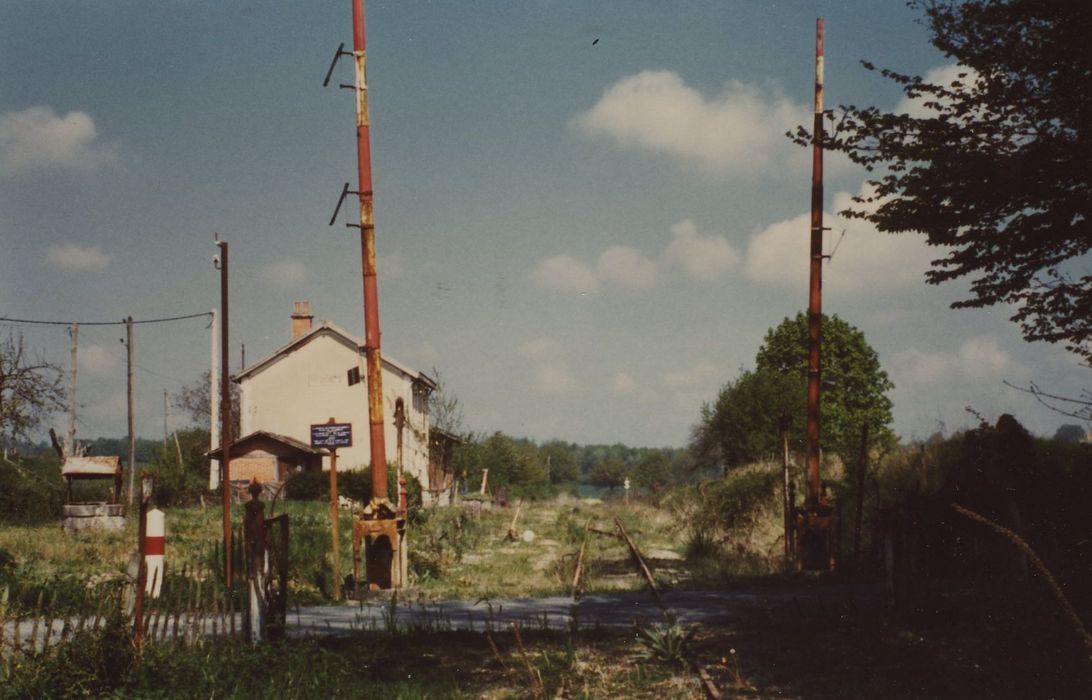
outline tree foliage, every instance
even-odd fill
[[[889,113],[873,107],[844,106],[835,134],[824,144],[876,173],[870,194],[858,198],[856,206],[842,214],[869,220],[883,233],[921,232],[944,254],[925,275],[929,284],[969,277],[970,297],[954,302],[953,307],[983,307],[1008,303],[1027,340],[1063,342],[1072,352],[1092,359],[1092,273],[1074,263],[1092,249],[1092,58],[1087,46],[1092,30],[1092,4],[1081,2],[1032,2],[1025,0],[920,1],[911,3],[921,8],[934,45],[957,64],[956,78],[935,82],[885,69],[880,73],[896,82],[917,107],[909,113]],[[808,133],[798,129],[797,142],[808,142]]]
[[[806,431],[807,348],[807,315],[801,312],[794,318],[787,318],[768,332],[756,357],[756,370],[743,372],[724,386],[714,403],[703,406],[700,420],[692,436],[692,450],[706,462],[718,462],[727,468],[778,456],[781,450],[779,419],[784,414],[789,415],[791,449],[804,450]],[[848,460],[859,451],[862,429],[868,427],[871,442],[893,439],[889,428],[892,404],[885,394],[894,386],[880,365],[878,357],[859,330],[836,316],[824,317],[822,374],[824,389],[821,395],[821,448]]]
[[[540,446],[541,461],[548,466],[548,476],[551,483],[555,484],[576,481],[579,477],[579,471],[577,461],[573,453],[562,441],[552,441]]]
[[[592,485],[610,489],[612,492],[616,487],[622,486],[627,476],[628,470],[625,464],[620,460],[616,458],[609,458],[595,465],[589,475],[589,481]]]
[[[23,337],[9,332],[8,336],[0,342],[0,445],[5,453],[19,443],[27,441],[35,431],[39,430],[53,412],[62,408],[65,394],[62,388],[62,374],[58,367],[38,357],[31,357],[26,350]]]
[[[205,371],[196,382],[183,386],[173,398],[173,405],[187,412],[193,425],[204,428],[210,425],[210,371]],[[232,428],[233,434],[236,438],[240,437],[240,426],[241,406],[239,385],[231,381],[231,402]],[[219,420],[220,410],[219,406],[216,412]]]
[[[438,369],[433,366],[432,375],[437,387],[429,396],[428,402],[430,427],[458,436],[462,435],[463,427],[463,408],[458,398],[451,389]]]

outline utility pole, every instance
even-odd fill
[[[821,279],[823,258],[822,245],[823,229],[823,122],[824,44],[823,19],[816,20],[816,44],[810,232],[810,257],[808,331],[807,445],[807,484],[804,521],[802,525],[800,555],[803,569],[823,569],[829,566],[829,535],[831,527],[830,507],[820,502],[820,452],[821,418],[820,414],[822,314]]]
[[[217,310],[211,308],[210,335],[210,362],[209,385],[210,439],[210,451],[220,447],[219,415],[218,411],[220,403],[219,388],[218,349],[217,344],[218,332],[216,324]],[[220,467],[220,460],[210,460],[209,489],[214,491],[221,482]]]
[[[225,585],[228,590],[232,589],[231,527],[230,447],[232,439],[230,375],[229,366],[229,320],[228,273],[228,242],[217,240],[219,255],[214,260],[221,274],[221,363],[220,394],[221,444],[221,473],[224,567]]]
[[[164,409],[163,414],[163,448],[166,450],[168,438],[168,393],[167,389],[164,389],[163,394]]]
[[[127,399],[128,451],[128,465],[130,474],[129,485],[129,508],[133,506],[136,493],[135,445],[133,399],[133,320],[131,315],[125,319],[126,329],[127,369]]]
[[[76,400],[78,357],[78,323],[71,323],[70,330],[71,347],[70,354],[70,382],[68,394],[68,425],[65,448],[65,458],[75,455],[76,413]]]

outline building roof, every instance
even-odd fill
[[[307,333],[297,337],[268,356],[237,373],[232,377],[233,381],[240,382],[244,379],[255,376],[280,360],[318,337],[326,335],[335,339],[350,349],[361,352],[362,342],[338,326],[329,321],[323,320],[320,324]],[[382,363],[392,370],[409,376],[416,382],[422,382],[430,391],[438,388],[434,379],[383,354]]]
[[[247,443],[261,438],[265,438],[282,444],[295,451],[307,454],[324,456],[330,454],[327,450],[320,448],[313,448],[308,444],[291,437],[267,431],[259,430],[233,441],[230,447],[232,455],[236,455],[236,448]],[[220,458],[223,449],[218,448],[207,453],[206,456],[215,459]]]
[[[66,458],[61,468],[62,477],[81,476],[116,476],[121,473],[120,456],[79,456]]]

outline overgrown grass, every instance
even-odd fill
[[[595,528],[614,531],[613,519],[617,516],[647,555],[667,561],[681,558],[684,525],[666,512],[645,504],[597,503],[565,496],[545,502],[524,502],[514,529],[521,536],[514,540],[506,538],[517,506],[477,509],[476,504],[425,510],[409,528],[410,582],[417,596],[430,598],[535,596],[569,594],[576,552],[584,538],[584,525],[590,520]],[[135,518],[130,518],[123,531],[64,534],[57,524],[0,527],[0,587],[7,585],[16,591],[16,597],[31,607],[42,590],[47,603],[56,594],[67,612],[95,605],[95,585],[125,579],[127,566],[136,548]],[[316,501],[277,501],[274,511],[290,517],[289,605],[305,605],[329,602],[334,588],[329,505]],[[215,506],[166,509],[168,577],[189,569],[190,576],[207,577],[219,569],[221,556],[221,510]],[[635,573],[624,544],[611,536],[591,535],[586,554],[588,590],[637,589],[645,584]],[[343,578],[352,572],[351,515],[340,512],[340,571]],[[233,508],[233,522],[240,523],[242,507]],[[522,538],[525,530],[535,534],[529,542]],[[675,574],[664,581],[669,586]]]
[[[435,630],[424,634],[381,631],[334,638],[296,640],[256,646],[221,639],[189,647],[150,643],[137,655],[120,624],[112,624],[102,631],[86,632],[47,653],[27,657],[7,675],[0,697],[227,698],[326,698],[331,697],[476,698],[567,697],[700,698],[697,684],[687,671],[667,663],[639,658],[639,647],[628,633],[591,632],[580,635],[531,629],[521,629],[518,639],[510,628],[489,634]]]

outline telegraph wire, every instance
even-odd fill
[[[49,321],[0,317],[0,321],[23,324],[62,326],[70,326],[74,324],[81,326],[97,326],[126,325],[126,320],[115,321],[80,322],[76,321]],[[135,324],[148,324],[170,322],[212,316],[210,311],[179,316],[131,321]]]

